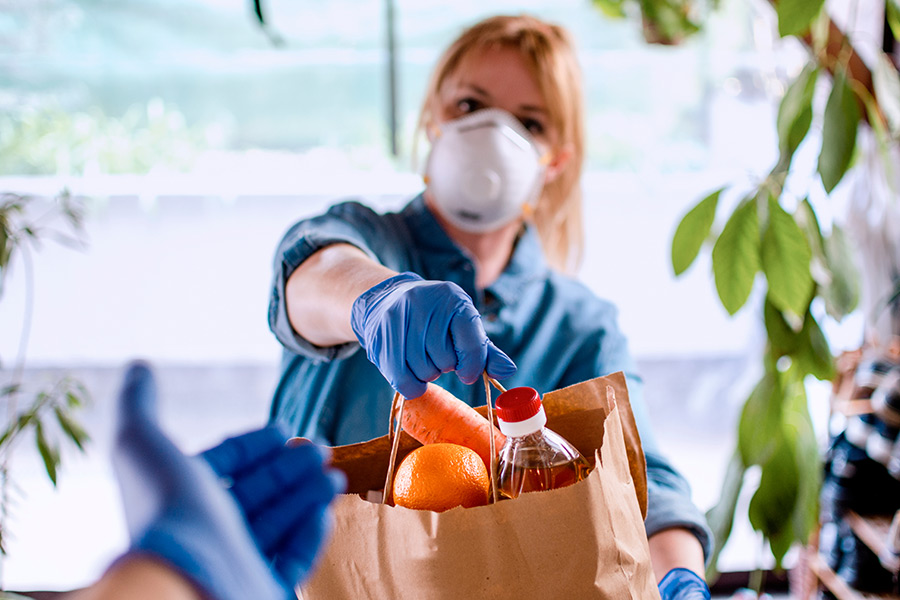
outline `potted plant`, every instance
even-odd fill
[[[680,221],[673,237],[671,260],[676,276],[688,270],[703,248],[711,248],[712,272],[719,301],[731,316],[747,304],[753,290],[766,286],[759,297],[767,341],[760,357],[763,374],[745,402],[738,424],[737,441],[717,504],[707,514],[717,539],[709,576],[714,578],[717,555],[729,537],[748,468],[759,467],[760,478],[747,510],[751,525],[767,542],[778,568],[791,546],[806,543],[817,524],[821,461],[808,404],[806,381],[811,378],[828,381],[836,377],[834,354],[820,324],[825,317],[840,320],[856,308],[859,290],[854,252],[843,230],[835,223],[822,228],[817,211],[843,179],[858,152],[858,132],[872,140],[867,160],[860,160],[857,169],[895,169],[900,129],[900,78],[893,59],[882,50],[871,68],[865,64],[848,39],[828,15],[823,0],[771,0],[780,36],[798,38],[807,50],[803,68],[789,84],[777,110],[778,161],[727,213],[719,201],[731,186],[726,185],[701,199]],[[606,14],[625,17],[627,8],[639,7],[647,43],[676,43],[703,29],[705,16],[693,0],[593,0]],[[821,130],[815,173],[805,173],[792,160],[813,127]],[[895,38],[900,37],[900,2],[884,0],[885,22]],[[805,192],[785,184],[793,179],[808,183]],[[814,101],[817,90],[827,99],[824,104]]]

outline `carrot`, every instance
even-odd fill
[[[490,447],[489,432],[492,428],[495,440],[495,451],[499,452],[506,438],[495,425],[493,429],[489,421],[474,409],[443,388],[430,382],[424,395],[417,398],[405,400],[401,424],[403,429],[411,436],[422,444],[445,442],[458,444],[470,448],[479,454],[487,467],[490,468]]]

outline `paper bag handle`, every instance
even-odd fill
[[[406,398],[396,391],[392,401],[389,417],[388,437],[391,448],[382,501],[383,504],[391,504],[392,498],[393,480],[402,424],[402,414]],[[492,432],[495,425],[492,398],[490,391],[491,384],[502,393],[507,391],[499,382],[489,376],[484,371],[483,376],[488,420],[491,427],[489,431]],[[497,502],[499,498],[497,488],[496,478],[497,460],[494,435],[490,434],[489,439],[489,446],[491,458],[489,469],[489,476],[491,484],[492,501]]]

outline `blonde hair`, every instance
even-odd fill
[[[574,272],[582,258],[584,239],[580,182],[584,153],[584,112],[581,73],[570,36],[564,28],[527,15],[490,17],[468,28],[445,50],[433,72],[427,88],[418,126],[420,132],[433,121],[441,86],[471,53],[498,47],[517,49],[521,53],[543,96],[551,124],[559,133],[559,144],[555,151],[567,145],[572,149],[572,156],[562,171],[555,179],[544,186],[533,216],[546,257],[552,266],[564,272]]]

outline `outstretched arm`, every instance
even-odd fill
[[[515,364],[487,338],[479,312],[468,294],[454,282],[428,281],[411,272],[397,273],[373,261],[362,251],[348,244],[334,244],[320,249],[308,258],[289,276],[285,286],[286,308],[291,325],[297,333],[313,344],[322,346],[335,345],[355,340],[365,349],[367,358],[375,365],[394,389],[408,398],[416,398],[424,394],[427,384],[446,372],[455,371],[464,384],[474,383],[484,371],[496,379],[504,379],[515,372]]]
[[[366,290],[397,273],[373,260],[358,248],[349,244],[334,244],[325,247],[312,254],[288,277],[285,287],[285,300],[290,323],[296,332],[315,345],[324,347],[355,341],[356,337],[351,327],[350,318],[353,302]]]

